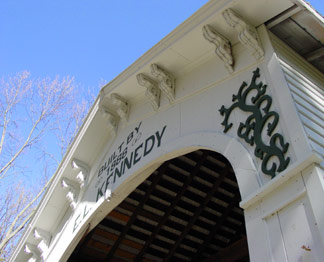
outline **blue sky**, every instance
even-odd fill
[[[52,76],[59,75],[70,75],[75,76],[77,82],[84,86],[98,86],[100,79],[110,80],[114,78],[150,48],[198,9],[208,0],[165,0],[161,1],[149,0],[136,1],[132,0],[120,1],[97,0],[93,1],[85,0],[74,1],[70,0],[31,0],[27,1],[7,0],[2,0],[0,4],[0,33],[2,41],[0,41],[0,74],[9,74],[24,70],[30,71],[34,77]]]
[[[309,2],[313,7],[313,8],[317,10],[320,14],[324,15],[324,1],[322,0],[313,0],[309,1],[306,2]]]
[[[110,81],[125,69],[150,48],[203,5],[208,0],[165,0],[161,1],[153,0],[128,0],[120,1],[96,0],[92,1],[86,0],[1,0],[0,5],[0,75],[12,74],[19,71],[26,70],[30,71],[33,77],[39,77],[61,75],[70,75],[75,76],[77,82],[86,88],[87,86],[98,87],[100,79]],[[324,0],[312,0],[311,4],[323,14]]]

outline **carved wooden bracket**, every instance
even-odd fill
[[[36,246],[32,244],[28,243],[26,243],[24,249],[25,253],[30,254],[33,256],[27,261],[30,262],[37,262],[41,261],[39,252],[38,251]]]
[[[102,115],[106,120],[108,124],[109,131],[111,131],[114,136],[117,134],[118,124],[120,119],[123,124],[127,122],[130,109],[129,103],[123,98],[119,95],[115,93],[114,93],[109,96],[101,91],[100,94],[99,110]]]
[[[34,235],[35,239],[39,239],[41,240],[37,247],[41,251],[41,255],[42,254],[48,250],[51,240],[52,237],[51,234],[46,231],[43,230],[38,228],[35,228],[34,231]]]
[[[159,81],[158,85],[162,92],[167,96],[170,103],[171,103],[174,101],[175,89],[175,80],[173,76],[168,72],[167,71],[156,64],[152,64],[151,67],[151,71],[152,75],[158,79]]]
[[[264,52],[259,41],[257,32],[255,28],[251,25],[245,21],[237,14],[232,10],[228,9],[223,12],[223,16],[225,19],[228,25],[235,29],[238,33],[238,38],[241,43],[249,49],[252,50],[254,56],[257,60],[261,59],[264,55]]]
[[[105,193],[105,200],[108,202],[110,202],[112,198],[113,198],[115,194],[113,193],[109,190],[108,189]]]
[[[233,69],[234,61],[232,54],[231,46],[230,41],[223,36],[215,30],[212,26],[208,25],[204,25],[202,31],[203,29],[203,35],[205,39],[214,44],[215,44],[216,48],[215,52],[218,56],[223,62],[225,66],[229,73],[233,73]]]
[[[75,169],[79,171],[77,175],[76,176],[77,179],[80,184],[80,188],[84,187],[87,183],[87,182],[89,175],[90,170],[89,166],[85,163],[79,160],[74,158],[71,163],[73,169]]]
[[[116,135],[118,126],[119,120],[113,112],[104,106],[102,106],[100,110],[101,113],[104,118],[106,119],[109,131],[115,136]]]
[[[158,87],[158,86],[157,82],[152,79],[144,74],[142,73],[141,73],[137,75],[137,80],[140,85],[147,88],[146,89],[145,95],[149,100],[155,111],[157,111],[159,107],[160,103],[160,99],[161,91]]]
[[[68,189],[68,193],[67,193],[66,197],[70,203],[70,206],[74,209],[76,208],[79,191],[78,187],[79,187],[76,183],[72,181],[67,178],[62,178],[61,183],[62,187],[66,189]]]
[[[128,119],[129,111],[129,105],[127,101],[119,95],[115,93],[111,94],[111,101],[117,114],[124,123],[126,123]]]

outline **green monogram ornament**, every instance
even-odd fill
[[[233,95],[232,101],[234,102],[228,109],[223,105],[219,111],[221,115],[225,117],[222,123],[225,134],[233,125],[233,123],[228,123],[231,112],[236,108],[240,108],[239,109],[250,114],[243,124],[241,121],[236,134],[252,146],[255,144],[255,148],[254,155],[262,160],[262,164],[261,168],[263,173],[272,177],[275,177],[277,172],[281,172],[286,169],[289,163],[290,157],[284,158],[289,146],[289,143],[285,143],[282,135],[277,133],[272,134],[278,124],[279,118],[278,112],[270,111],[272,100],[270,96],[265,94],[266,92],[267,85],[263,85],[263,82],[256,83],[256,79],[260,77],[259,68],[258,68],[253,72],[253,76],[249,87],[246,82],[243,82],[239,90],[237,95]],[[267,123],[267,128],[266,132],[270,139],[269,145],[265,144],[262,138],[262,132]],[[248,101],[248,94],[252,91],[251,95],[256,94]],[[270,164],[267,163],[271,160]]]

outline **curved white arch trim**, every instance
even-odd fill
[[[243,201],[249,196],[260,188],[259,174],[247,149],[236,139],[222,133],[210,132],[199,132],[177,137],[166,142],[159,149],[152,153],[148,159],[143,160],[132,173],[129,177],[122,182],[123,186],[118,186],[118,188],[109,199],[103,200],[99,200],[100,204],[95,209],[91,211],[92,214],[82,222],[77,234],[73,236],[65,243],[61,259],[65,260],[69,257],[85,229],[86,225],[92,224],[90,230],[96,226],[104,217],[122,201],[123,197],[127,195],[146,179],[153,171],[157,169],[159,165],[168,160],[199,149],[207,149],[221,154],[228,159],[234,170],[238,184],[242,200]],[[52,257],[47,261],[53,261]]]
[[[262,184],[257,170],[251,156],[245,147],[236,139],[222,133],[204,132],[190,134],[176,138],[176,140],[167,142],[161,149],[165,152],[164,156],[165,160],[171,159],[198,149],[206,149],[214,151],[221,154],[228,159],[234,170],[239,187],[242,200],[243,200],[251,194],[259,189]]]

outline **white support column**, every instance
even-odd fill
[[[324,171],[318,165],[314,164],[307,168],[302,172],[302,176],[304,180],[307,191],[307,195],[310,202],[311,207],[315,217],[316,225],[320,234],[322,242],[321,244],[324,248],[324,203],[323,205],[324,197]]]

